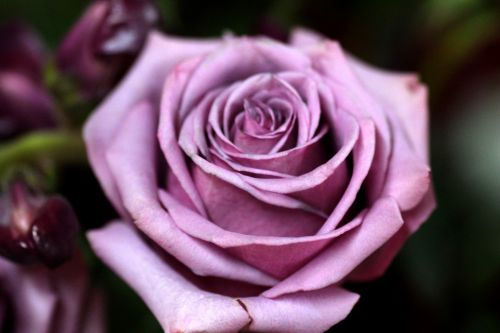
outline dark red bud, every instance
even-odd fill
[[[151,0],[97,0],[90,5],[63,40],[57,52],[57,63],[60,70],[75,79],[86,96],[99,97],[109,90],[119,77],[131,64],[136,55],[140,52],[150,30],[159,21],[159,12]]]
[[[108,57],[116,55],[133,55],[138,53],[141,49],[148,33],[151,28],[159,22],[159,13],[157,8],[151,0],[110,0],[108,11],[96,32],[93,41],[94,52],[99,56]]]
[[[0,26],[0,39],[3,43],[0,43],[0,71],[7,71],[20,73],[34,81],[41,82],[42,78],[42,74],[45,57],[45,51],[40,40],[33,30],[21,22],[9,22]]]
[[[56,122],[53,102],[51,97],[42,82],[42,73],[45,56],[45,52],[39,39],[30,28],[20,22],[12,22],[0,26],[0,73],[0,140],[7,139],[27,131],[43,128],[50,128],[55,126]]]
[[[50,267],[56,267],[71,258],[79,228],[78,222],[75,214],[69,203],[64,199],[58,196],[54,196],[47,198],[34,195],[29,191],[24,183],[16,182],[10,186],[9,193],[1,198],[0,215],[2,219],[0,223],[0,255],[19,263],[27,264],[42,263]]]

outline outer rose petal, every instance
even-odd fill
[[[397,115],[401,121],[408,135],[413,147],[424,161],[428,161],[428,123],[427,100],[427,90],[425,86],[420,83],[417,76],[412,74],[406,74],[384,71],[372,67],[352,57],[351,56],[350,62],[358,76],[370,93],[374,96],[384,105],[384,109]]]
[[[292,46],[301,48],[311,46],[320,42],[326,39],[325,37],[320,34],[306,28],[300,27],[293,29],[290,35],[289,41]]]
[[[381,106],[380,115],[385,113],[398,127],[402,127],[403,140],[410,140],[410,149],[417,152],[422,161],[427,162],[428,137],[427,108],[427,94],[425,86],[419,83],[416,75],[398,73],[380,70],[365,64],[351,56],[342,54],[341,48],[330,47],[330,56],[335,57],[338,63],[346,62],[342,65],[345,72],[342,79],[355,91],[368,90],[362,94],[369,93],[369,99],[373,99]],[[322,42],[327,42],[326,38],[314,32],[304,29],[296,29],[292,34],[291,41],[292,45],[303,48],[311,47]],[[397,149],[409,149],[400,145]],[[338,75],[342,71],[338,70],[334,72]],[[378,126],[379,130],[384,127]]]
[[[158,319],[163,328],[168,332],[237,332],[246,326],[251,320],[241,305],[235,300],[222,296],[201,291],[153,252],[140,238],[138,234],[128,224],[117,222],[109,225],[103,229],[91,232],[87,235],[97,255],[131,285],[147,304]]]
[[[96,253],[131,285],[142,297],[151,309],[166,332],[236,332],[243,330],[266,332],[322,332],[341,320],[349,313],[359,297],[334,286],[315,292],[293,294],[274,299],[269,299],[261,296],[236,298],[218,295],[202,290],[160,258],[151,248],[146,245],[129,225],[122,223],[113,223],[102,229],[90,232],[88,236]]]
[[[125,79],[121,82],[103,103],[96,110],[86,124],[84,131],[84,135],[87,146],[89,158],[95,172],[107,195],[116,208],[122,215],[127,216],[120,199],[116,184],[111,174],[105,158],[106,150],[126,114],[131,110],[133,106],[142,101],[150,101],[152,105],[159,105],[159,100],[164,81],[173,66],[186,58],[207,52],[217,45],[217,41],[180,40],[168,37],[152,31],[147,41],[143,51]]]
[[[369,256],[387,242],[404,224],[398,207],[393,198],[383,198],[376,202],[367,214],[362,223],[354,232],[347,233],[333,243],[326,249],[302,268],[275,286],[264,293],[265,296],[274,297],[289,293],[306,290],[316,290],[339,282]]]
[[[403,213],[403,217],[405,224],[391,239],[372,255],[367,259],[349,275],[348,279],[353,280],[370,280],[378,277],[382,275],[403,245],[410,234],[416,231],[420,226],[430,215],[436,206],[434,193],[432,189],[429,189],[423,200],[415,207],[409,211]]]
[[[355,279],[367,279],[374,278],[382,274],[388,266],[407,238],[412,233],[425,221],[435,207],[435,200],[430,180],[430,171],[428,165],[428,143],[427,92],[425,86],[421,85],[415,75],[390,72],[376,69],[369,66],[350,56],[346,56],[346,66],[351,67],[356,78],[367,92],[380,104],[392,128],[392,154],[389,161],[388,170],[383,186],[382,195],[395,197],[402,212],[405,223],[404,227],[380,249],[357,268],[350,278]],[[304,29],[298,29],[293,32],[291,40],[292,44],[302,48],[307,48],[326,40],[323,36]]]
[[[419,82],[417,76],[413,74],[400,73],[381,70],[373,67],[349,55],[349,62],[359,78],[372,95],[376,97],[386,108],[388,112],[393,112],[400,118],[404,125],[416,150],[424,160],[428,160],[428,124],[427,101],[427,88]],[[300,47],[306,47],[319,43],[326,38],[308,29],[298,28],[293,31],[291,35],[291,44]]]

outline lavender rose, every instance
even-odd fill
[[[428,161],[426,90],[414,75],[390,73],[374,69],[345,54],[337,43],[303,30],[293,32],[290,45],[263,38],[227,38],[205,41],[178,39],[152,32],[141,56],[126,78],[92,116],[85,128],[85,136],[92,165],[105,191],[123,219],[88,235],[97,254],[138,292],[167,332],[236,332],[240,330],[266,332],[323,332],[350,313],[359,296],[340,287],[344,281],[371,279],[382,274],[406,238],[418,228],[434,208]]]

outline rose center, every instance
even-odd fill
[[[249,135],[260,135],[275,131],[281,126],[289,115],[286,109],[276,101],[267,103],[254,99],[244,99],[243,122],[243,126],[242,130]]]

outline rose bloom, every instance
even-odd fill
[[[88,273],[80,256],[75,256],[74,258],[56,269],[50,269],[42,265],[24,266],[15,264],[0,257],[0,332],[27,333],[99,333],[105,332],[105,324],[103,304],[101,295],[96,291],[90,289],[90,283]]]
[[[337,43],[304,30],[295,30],[289,45],[261,37],[228,37],[206,41],[181,39],[152,33],[142,54],[126,78],[95,112],[86,125],[85,136],[91,163],[106,193],[120,214],[122,219],[88,235],[96,253],[140,295],[167,332],[321,332],[347,317],[359,296],[342,288],[344,282],[370,279],[381,275],[409,235],[417,229],[435,207],[428,162],[426,90],[414,75],[385,72],[368,66],[346,54]]]

